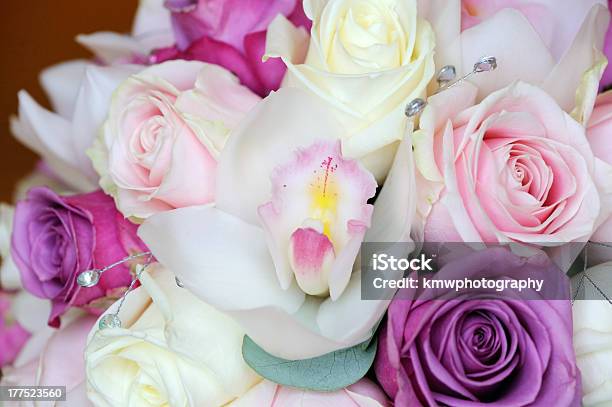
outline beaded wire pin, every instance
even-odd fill
[[[100,320],[98,325],[99,329],[116,328],[120,328],[122,323],[119,317],[119,313],[127,296],[134,286],[142,274],[152,262],[153,256],[150,251],[133,254],[115,262],[101,269],[93,269],[82,272],[77,276],[77,284],[85,289],[97,285],[100,280],[101,275],[105,272],[113,268],[138,258],[147,257],[145,263],[136,264],[135,269],[135,275],[127,289],[123,294],[119,301],[117,308],[114,313],[104,315]],[[177,278],[177,285],[181,285]]]
[[[472,70],[460,78],[456,80],[456,68],[452,65],[447,65],[441,68],[436,77],[439,87],[434,93],[434,95],[451,88],[468,79],[472,76],[479,73],[492,71],[497,68],[497,61],[495,56],[486,56],[479,59],[474,65]],[[423,111],[427,104],[427,100],[420,98],[416,98],[408,103],[405,110],[405,115],[409,118],[414,118]]]

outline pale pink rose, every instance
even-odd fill
[[[538,87],[519,82],[491,94],[478,104],[473,105],[477,91],[471,86],[459,87],[433,98],[421,121],[421,130],[414,135],[417,160],[429,194],[427,198],[433,205],[426,221],[425,236],[426,241],[507,242],[513,241],[529,243],[554,244],[573,241],[586,241],[609,210],[603,203],[610,193],[609,167],[595,158],[586,138],[585,129],[560,108],[551,97]]]
[[[605,60],[601,52],[609,19],[606,0],[426,0],[420,0],[421,12],[432,24],[436,33],[436,65],[440,67],[449,64],[455,65],[460,75],[472,70],[475,61],[485,55],[494,55],[498,61],[498,69],[485,75],[478,75],[472,79],[479,87],[480,100],[493,91],[505,87],[517,79],[541,86],[554,97],[563,109],[569,112],[576,106],[576,90],[581,86],[588,88],[590,92],[596,92]],[[588,77],[583,77],[584,72],[594,68]]]
[[[368,379],[365,378],[347,388],[332,392],[316,392],[281,386],[265,379],[227,407],[249,407],[253,406],[266,407],[318,407],[322,406],[345,407],[389,407],[390,403],[384,393],[378,386]]]
[[[593,113],[588,124],[587,131],[588,140],[596,157],[608,164],[612,164],[612,92],[609,91],[598,96]],[[612,219],[608,218],[597,230],[592,237],[591,240],[604,243],[612,243]],[[612,173],[608,175],[612,178]]]
[[[77,316],[63,324],[61,330],[56,330],[46,327],[33,335],[26,344],[13,366],[4,370],[0,386],[66,386],[67,393],[66,402],[60,403],[49,402],[51,406],[60,405],[65,406],[84,407],[92,405],[87,399],[85,384],[85,374],[84,351],[88,334],[97,319],[92,316]],[[22,402],[15,405],[26,406],[35,406],[30,402]]]
[[[232,74],[220,67],[198,62],[172,61],[150,67],[130,77],[118,87],[112,100],[108,117],[100,137],[90,152],[95,168],[101,177],[100,184],[105,191],[114,197],[118,208],[126,217],[145,218],[152,214],[177,208],[214,202],[214,198],[217,158],[231,129],[235,126],[245,113],[259,101],[259,97],[240,84]]]

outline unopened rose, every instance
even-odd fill
[[[71,196],[60,196],[46,187],[30,189],[26,199],[17,203],[14,218],[11,251],[12,258],[20,272],[23,288],[38,297],[51,300],[53,304],[48,324],[59,327],[59,317],[71,307],[83,307],[99,312],[97,301],[109,296],[117,297],[117,290],[126,287],[131,281],[129,265],[121,265],[104,273],[96,286],[88,288],[79,287],[76,281],[79,273],[94,268],[102,268],[136,252],[142,252],[145,247],[136,234],[136,226],[125,219],[116,209],[112,200],[101,191]]]
[[[470,86],[458,87],[434,97],[421,118],[421,129],[414,137],[417,164],[425,181],[420,185],[421,209],[427,214],[424,238],[428,241],[503,242],[516,241],[525,243],[556,244],[574,241],[586,241],[609,211],[609,206],[605,204],[611,191],[610,167],[596,158],[587,140],[584,128],[561,109],[551,97],[537,87],[520,82],[490,94],[481,103],[474,105],[476,91]],[[431,210],[426,203],[433,203]]]
[[[239,84],[234,76],[220,67],[199,62],[171,61],[148,68],[129,78],[120,85],[112,100],[109,114],[99,138],[89,153],[101,179],[100,184],[105,191],[114,197],[118,208],[126,217],[145,218],[155,213],[182,207],[213,202],[214,198],[217,158],[224,145],[229,132],[246,112],[260,100],[257,96]]]
[[[88,394],[91,401],[97,406],[158,405],[183,406],[222,406],[245,393],[251,387],[261,380],[243,361],[241,350],[244,333],[238,325],[228,317],[196,298],[186,290],[176,285],[174,274],[158,265],[151,265],[141,276],[141,286],[128,296],[119,314],[123,324],[121,328],[109,328],[101,330],[96,325],[91,332],[85,354]],[[107,312],[116,312],[117,303]]]
[[[268,26],[275,16],[279,14],[286,16],[297,27],[303,26],[309,28],[311,22],[303,15],[302,0],[261,0],[244,2],[240,0],[170,0],[165,2],[167,8],[172,11],[172,23],[176,37],[176,45],[156,50],[151,57],[156,63],[171,59],[197,60],[222,66],[236,74],[242,83],[261,96],[266,96],[271,91],[278,89],[286,69],[283,63],[277,60],[262,61],[265,49],[266,36]]]
[[[310,41],[304,32],[296,29],[280,16],[271,25],[266,46],[267,57],[281,57],[288,69],[284,85],[303,88],[317,96],[322,104],[332,111],[345,128],[343,139],[343,149],[347,157],[358,159],[373,173],[378,181],[383,180],[390,166],[399,141],[403,136],[406,125],[405,106],[412,99],[423,96],[427,85],[434,74],[433,54],[435,38],[430,26],[419,13],[417,1],[333,0],[317,1],[305,0],[304,7],[306,14],[313,22]]]

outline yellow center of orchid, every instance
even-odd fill
[[[321,170],[316,173],[313,181],[310,185],[309,193],[311,198],[310,211],[310,218],[321,222],[323,226],[323,233],[333,244],[333,240],[331,234],[331,226],[334,222],[337,214],[338,198],[339,189],[334,176],[334,173],[337,167],[332,157],[329,157],[321,163]]]

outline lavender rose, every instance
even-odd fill
[[[29,190],[26,199],[17,204],[14,218],[11,248],[11,255],[19,270],[24,288],[36,296],[52,300],[52,307],[48,323],[57,328],[60,323],[59,317],[71,306],[83,307],[95,313],[103,312],[104,297],[116,297],[122,287],[126,287],[131,281],[129,266],[120,266],[104,273],[96,287],[82,288],[75,282],[79,273],[92,268],[101,268],[133,253],[145,250],[145,246],[136,235],[137,226],[128,221],[116,210],[113,200],[101,191],[71,196],[60,196],[45,186]]]
[[[397,299],[392,302],[381,334],[375,368],[376,375],[386,392],[394,399],[397,406],[452,406],[456,407],[486,405],[491,406],[579,406],[581,394],[580,376],[572,344],[572,318],[570,301],[541,299],[527,301],[477,293],[463,294],[452,300],[422,300],[433,293],[425,290],[411,301]],[[567,287],[567,282],[549,260],[543,257],[522,259],[503,249],[491,249],[471,254],[447,265],[439,273],[453,267],[452,274],[459,272],[468,278],[481,277],[483,272],[489,272],[489,277],[527,273],[531,275],[553,275]]]

